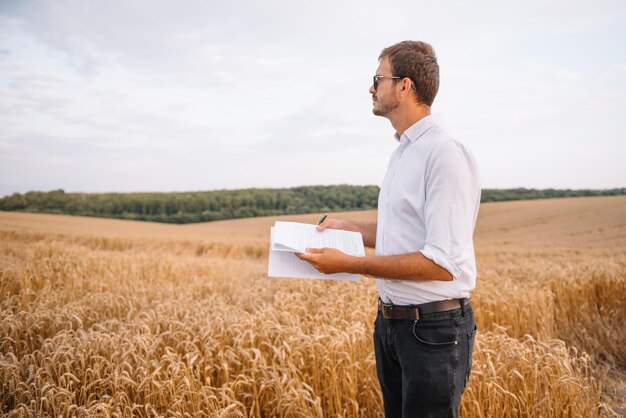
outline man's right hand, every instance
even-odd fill
[[[359,223],[345,220],[330,218],[327,217],[321,224],[317,226],[317,231],[321,232],[327,229],[338,229],[362,233],[364,244],[367,247],[374,248],[376,241],[376,223]]]
[[[342,220],[330,218],[327,217],[322,224],[318,225],[317,227],[317,231],[322,231],[328,228],[331,229],[342,229],[351,230],[345,226],[347,222]]]

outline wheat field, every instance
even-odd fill
[[[363,278],[358,282],[267,278],[269,226],[278,218],[258,218],[190,225],[172,225],[54,215],[0,212],[0,414],[10,417],[382,417],[382,401],[376,377],[372,338],[377,296],[372,278]],[[462,417],[571,417],[622,416],[626,410],[626,196],[491,203],[482,205],[475,238],[479,271],[478,286],[472,297],[478,328],[471,379],[462,401]],[[376,212],[353,212],[334,215],[357,220],[374,220]],[[320,215],[301,215],[280,218],[313,223]]]

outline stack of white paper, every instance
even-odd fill
[[[318,233],[315,225],[292,222],[285,222],[277,221],[271,229],[268,277],[315,278],[355,281],[359,279],[359,274],[337,273],[328,275],[321,273],[308,263],[296,257],[295,252],[306,252],[306,248],[336,248],[349,255],[358,256],[365,256],[362,234],[356,232],[333,229],[327,229]]]

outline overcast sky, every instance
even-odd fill
[[[381,49],[403,39],[424,40],[434,45],[441,69],[440,89],[432,110],[438,121],[477,156],[484,188],[609,188],[626,186],[626,11],[625,1],[401,1],[128,1],[20,1],[0,0],[0,194],[62,188],[67,192],[183,191],[324,184],[380,184],[395,143],[389,120],[372,115],[369,89]]]

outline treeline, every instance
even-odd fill
[[[569,197],[578,197],[622,195],[626,194],[626,188],[603,189],[599,190],[595,189],[580,189],[576,190],[568,189],[535,189],[518,188],[514,189],[482,189],[481,202],[490,202],[520,200],[540,199]]]
[[[194,192],[145,193],[66,193],[62,190],[43,192],[34,191],[23,194],[15,193],[0,199],[0,210],[51,213],[115,218],[172,223],[190,223],[250,217],[376,209],[379,189],[375,186],[332,185],[334,186],[308,186],[283,189],[249,189]],[[517,189],[483,189],[482,194],[482,202],[582,196],[619,195],[626,194],[626,188],[603,190],[585,190],[531,189],[519,188]]]
[[[194,192],[146,193],[105,193],[101,194],[67,193],[63,191],[17,193],[0,199],[0,210],[38,212],[91,216],[174,223],[189,223],[262,216],[357,210],[376,209],[379,188],[375,186],[361,186],[337,185],[335,186],[312,186],[283,189],[249,189]]]

